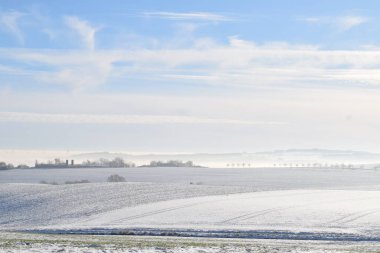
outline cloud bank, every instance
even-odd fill
[[[15,61],[44,67],[40,69],[27,71],[38,82],[62,84],[74,90],[82,90],[130,78],[155,82],[167,81],[181,85],[188,83],[195,83],[203,85],[254,88],[260,87],[273,88],[328,87],[332,86],[347,87],[355,86],[360,87],[379,87],[380,81],[380,75],[378,69],[380,65],[380,50],[326,50],[310,45],[294,45],[283,43],[270,43],[258,45],[253,42],[231,37],[228,44],[220,44],[216,43],[206,47],[197,47],[197,43],[192,47],[176,49],[167,48],[149,49],[143,48],[130,50],[126,49],[95,50],[91,51],[71,50],[19,50],[1,49],[0,62]],[[7,71],[5,66],[0,71]],[[19,69],[20,74],[24,71]]]
[[[239,120],[234,119],[212,118],[203,118],[186,116],[170,115],[111,115],[107,114],[101,115],[97,114],[48,114],[36,113],[14,112],[0,112],[0,122],[38,123],[81,124],[228,124],[251,125],[281,125],[286,123],[272,121],[274,122]]]

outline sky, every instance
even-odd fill
[[[252,0],[134,1],[123,0],[95,1],[36,1],[0,0],[0,150],[60,150],[154,152],[248,152],[295,148],[306,149],[311,148],[357,150],[380,152],[380,30],[379,1],[325,0],[316,1],[304,0],[285,1],[279,0],[256,1]]]

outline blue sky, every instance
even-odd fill
[[[228,152],[294,148],[352,149],[378,151],[380,119],[379,113],[380,53],[379,1],[203,1],[2,1],[0,6],[0,149],[93,150],[156,152]]]

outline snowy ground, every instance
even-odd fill
[[[18,252],[16,253],[37,252],[72,252],[70,253],[85,252],[91,253],[100,252],[153,253],[225,253],[229,252],[234,253],[296,253],[372,253],[379,252],[380,247],[377,243],[364,242],[335,242],[313,241],[279,240],[226,239],[206,238],[180,238],[176,237],[118,236],[74,235],[57,235],[14,233],[0,233],[0,253]]]
[[[380,241],[380,191],[336,190],[288,190],[238,193],[250,190],[248,188],[234,187],[141,183],[99,183],[95,184],[60,185],[16,184],[0,184],[0,222],[2,229],[35,230],[53,232],[71,232],[82,233],[94,231],[107,234],[114,233],[160,235],[171,234],[179,236],[238,237],[290,239],[347,240],[365,240]]]
[[[49,182],[56,182],[61,184],[67,181],[71,181],[88,180],[92,182],[105,182],[108,176],[112,174],[117,174],[123,176],[129,182],[146,182],[183,184],[198,183],[205,185],[228,186],[246,186],[260,190],[308,189],[325,189],[372,188],[376,187],[380,190],[379,182],[380,174],[380,170],[350,169],[322,168],[89,168],[87,169],[39,169],[17,170],[0,171],[0,183],[38,183],[43,180]]]
[[[196,236],[196,230],[210,230],[217,234],[215,231],[224,231],[218,236],[227,236],[233,233],[228,231],[253,231],[252,236],[259,236],[258,231],[265,231],[260,234],[269,236],[274,230],[279,238],[298,237],[302,239],[309,234],[295,234],[299,232],[344,233],[356,234],[370,238],[375,238],[380,241],[380,191],[306,190],[293,190],[291,191],[274,191],[203,197],[165,201],[152,204],[146,204],[133,207],[128,207],[96,215],[78,223],[65,225],[66,227],[97,228],[160,228],[185,231],[191,229]],[[295,233],[280,235],[279,231],[289,231]],[[325,239],[318,233],[314,238]],[[243,235],[249,237],[249,232]]]
[[[105,213],[109,211],[151,203],[152,204],[161,201],[177,199],[182,199],[199,196],[220,195],[252,191],[252,189],[247,187],[231,187],[195,185],[143,183],[92,183],[89,184],[55,185],[33,184],[0,184],[0,229],[18,228],[23,229],[39,227],[49,225],[59,225],[82,221],[93,215]]]
[[[358,252],[351,247],[359,247],[361,252],[380,251],[380,195],[378,174],[373,174],[371,180],[362,180],[369,176],[365,172],[345,171],[351,175],[341,176],[341,181],[335,185],[329,180],[327,185],[319,183],[325,175],[315,179],[313,187],[302,187],[309,177],[294,178],[295,173],[288,187],[284,187],[285,179],[278,177],[261,177],[261,184],[249,184],[249,175],[232,176],[230,182],[227,174],[203,174],[203,185],[196,185],[181,181],[174,183],[169,179],[165,182],[156,182],[100,183],[65,185],[52,185],[17,183],[0,183],[0,252],[55,252],[59,251],[114,252]],[[158,243],[139,245],[127,243],[120,246],[115,238],[135,241],[148,235],[161,237],[145,237],[147,242],[153,241]],[[9,231],[42,232],[46,234],[31,234],[10,233]],[[191,244],[178,241],[167,246],[167,240],[190,240]],[[87,238],[78,244],[71,242],[81,238]],[[332,179],[341,172],[332,171]],[[94,242],[100,238],[103,240],[100,246]],[[194,240],[203,240],[201,245],[194,243]],[[89,234],[104,234],[103,238]],[[218,243],[221,239],[225,242],[221,247]],[[59,241],[63,238],[69,238],[68,241]],[[48,169],[45,173],[55,173]],[[155,178],[151,174],[146,178]],[[267,186],[273,186],[269,192]],[[356,174],[358,181],[353,180]],[[311,240],[309,244],[303,240]],[[174,238],[168,239],[168,234]],[[182,237],[194,237],[186,239]]]

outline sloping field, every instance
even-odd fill
[[[290,190],[248,193],[248,188],[142,183],[105,183],[101,184],[66,185],[60,186],[17,184],[0,184],[0,224],[3,229],[37,229],[50,232],[103,233],[113,233],[143,235],[164,235],[222,237],[245,237],[252,238],[340,240],[367,240],[380,241],[380,191],[339,190]]]
[[[56,185],[30,184],[0,184],[0,228],[33,228],[37,226],[68,224],[77,221],[81,221],[85,218],[93,215],[123,208],[161,201],[194,197],[199,196],[218,195],[251,191],[251,188],[243,187],[232,187],[168,184],[144,183],[92,183],[90,184]]]
[[[292,190],[290,191],[282,191],[247,193],[230,195],[199,197],[189,199],[173,200],[125,208],[94,216],[74,225],[75,227],[120,228],[149,228],[150,234],[159,233],[159,229],[167,231],[174,231],[179,235],[194,235],[204,232],[201,230],[209,230],[217,237],[242,237],[289,238],[295,236],[302,239],[323,239],[327,236],[343,239],[357,240],[356,235],[363,235],[368,239],[373,238],[377,241],[380,237],[380,192],[376,191],[311,190]],[[138,229],[131,231],[138,234]],[[346,235],[336,235],[342,233]]]

